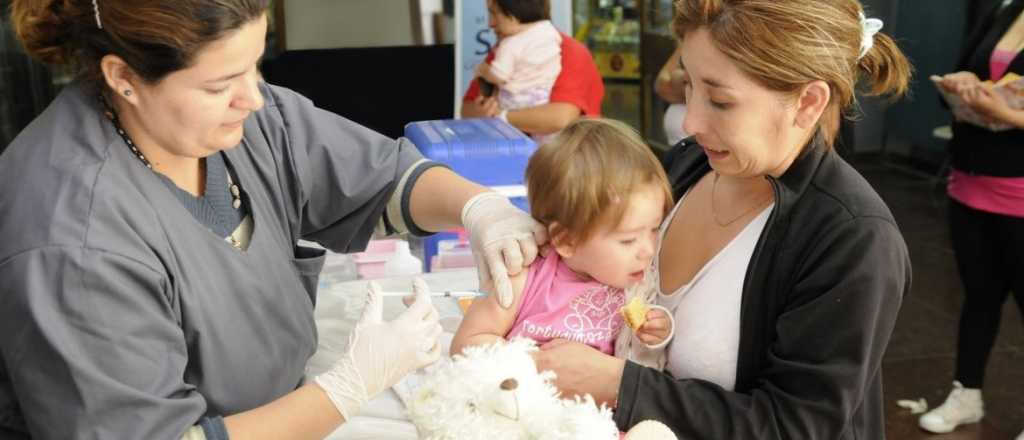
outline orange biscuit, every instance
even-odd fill
[[[620,309],[620,311],[627,325],[636,332],[645,322],[647,312],[650,308],[641,296],[636,296],[625,306]]]

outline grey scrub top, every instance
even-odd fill
[[[287,89],[262,84],[266,106],[246,119],[242,144],[226,152],[249,202],[255,224],[249,248],[241,252],[195,219],[163,183],[132,154],[102,114],[99,101],[77,84],[66,89],[0,156],[0,416],[0,438],[79,439],[175,439],[204,417],[225,416],[261,406],[295,389],[302,380],[305,363],[317,347],[313,315],[316,279],[323,262],[323,253],[295,246],[301,237],[341,252],[364,249],[402,174],[423,158],[413,145],[404,140],[395,141],[314,106],[310,101]]]

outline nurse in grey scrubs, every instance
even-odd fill
[[[262,83],[257,65],[265,46],[267,0],[14,0],[11,19],[26,50],[43,61],[72,67],[79,77],[7,148],[0,164],[0,438],[68,439],[73,438],[322,438],[357,413],[365,402],[412,370],[437,359],[437,315],[418,284],[419,300],[394,322],[382,322],[369,313],[353,333],[348,354],[317,379],[303,384],[304,365],[317,347],[313,315],[317,277],[324,254],[295,244],[301,238],[343,253],[363,249],[374,231],[423,233],[464,225],[482,261],[480,273],[491,276],[500,294],[508,295],[507,277],[535,258],[537,243],[544,243],[543,229],[504,199],[425,159],[405,140],[394,141],[319,108],[294,92]]]

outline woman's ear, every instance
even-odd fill
[[[575,244],[569,239],[568,234],[565,228],[560,226],[556,221],[547,226],[551,246],[563,259],[571,257],[575,252]]]
[[[830,102],[831,90],[827,83],[820,80],[816,80],[804,86],[798,98],[795,123],[798,127],[810,130],[814,128]]]
[[[136,105],[138,97],[137,77],[129,65],[121,58],[115,55],[105,55],[100,62],[100,66],[105,84],[117,95],[132,105]]]

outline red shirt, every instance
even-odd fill
[[[550,97],[550,103],[559,102],[572,104],[579,108],[584,116],[601,117],[601,104],[604,94],[604,87],[602,79],[590,52],[582,43],[562,33],[561,60],[562,69],[553,86]],[[463,101],[473,101],[479,94],[479,86],[477,81],[473,80],[464,96]],[[485,62],[491,62],[494,57],[493,49],[486,57]]]

